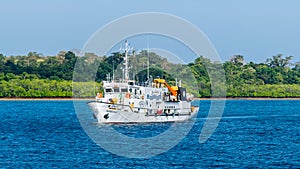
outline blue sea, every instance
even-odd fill
[[[176,145],[165,152],[148,158],[130,158],[112,153],[94,142],[85,131],[81,124],[85,124],[97,134],[101,136],[100,129],[104,129],[108,126],[96,124],[90,112],[75,113],[73,101],[0,101],[0,168],[216,168],[300,168],[300,100],[227,100],[223,115],[216,129],[206,142],[199,144],[199,137],[211,104],[211,100],[194,102],[201,107],[197,118],[192,121],[193,125],[185,137]],[[152,123],[150,124],[120,124],[108,125],[116,131],[132,138],[154,137],[167,130],[174,124],[170,123]],[[167,146],[169,140],[164,140],[156,144]],[[144,151],[149,151],[146,146]]]

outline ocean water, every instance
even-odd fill
[[[130,158],[119,156],[108,151],[97,145],[84,131],[77,117],[72,101],[0,101],[0,168],[210,168],[214,167],[223,168],[293,168],[300,168],[300,101],[294,100],[228,100],[221,120],[213,135],[204,143],[198,143],[200,133],[210,107],[210,101],[200,101],[193,104],[200,104],[201,108],[192,128],[189,132],[176,146],[161,154],[148,158]],[[153,123],[149,124],[135,124],[127,125],[123,124],[111,125],[116,131],[131,137],[153,137],[169,129],[172,123],[164,123],[160,124]],[[85,122],[97,133],[97,129],[107,127],[95,124],[92,118],[87,118]],[[167,139],[163,144],[168,144]]]

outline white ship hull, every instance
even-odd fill
[[[171,110],[163,112],[162,110],[160,114],[155,110],[143,109],[138,109],[132,108],[129,106],[118,104],[120,105],[115,105],[107,103],[99,102],[94,101],[94,102],[87,103],[92,110],[94,114],[94,117],[97,119],[98,123],[141,123],[164,122],[168,122],[183,121],[188,120],[196,116],[199,110],[199,107],[195,107],[191,109],[185,111],[179,110]]]

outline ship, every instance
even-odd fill
[[[130,48],[127,41],[125,41],[124,56],[124,77],[118,80],[108,77],[106,81],[103,81],[103,91],[98,93],[97,94],[94,101],[88,102],[88,106],[93,112],[94,119],[97,119],[98,123],[144,123],[167,122],[185,121],[194,118],[197,114],[199,110],[199,106],[193,106],[192,103],[193,95],[187,93],[186,88],[181,86],[181,81],[177,82],[177,79],[175,85],[169,85],[166,79],[158,77],[156,78],[149,77],[149,62],[148,65],[148,73],[147,81],[141,82],[129,79],[128,70],[128,55]]]

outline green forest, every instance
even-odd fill
[[[211,97],[211,84],[208,72],[209,67],[220,67],[225,71],[227,97],[268,97],[277,98],[300,97],[300,62],[292,63],[293,56],[286,56],[279,54],[269,57],[262,63],[245,62],[243,55],[235,55],[229,60],[223,63],[215,63],[204,57],[200,56],[192,62],[188,64],[171,63],[167,59],[152,52],[142,51],[129,58],[129,65],[134,65],[129,69],[130,77],[138,81],[147,81],[145,68],[149,56],[150,74],[153,77],[165,77],[171,84],[175,84],[175,78],[182,79],[184,88],[185,87],[197,97]],[[121,77],[121,72],[120,66],[123,61],[124,53],[113,53],[108,56],[98,56],[92,53],[85,53],[84,56],[76,56],[72,51],[61,51],[55,56],[45,56],[36,52],[30,52],[26,55],[22,56],[6,56],[0,53],[0,98],[69,98],[75,94],[85,98],[94,97],[96,92],[102,90],[101,86],[101,81],[106,80],[108,74],[112,75],[113,71],[116,77]],[[76,74],[76,80],[73,79],[73,75],[75,64],[80,61],[76,68],[84,71]],[[96,66],[97,70],[93,81],[87,79],[89,73],[91,73]],[[184,78],[190,79],[191,76],[194,80],[196,85],[190,85],[184,82]],[[75,91],[72,90],[73,87],[81,90]]]

